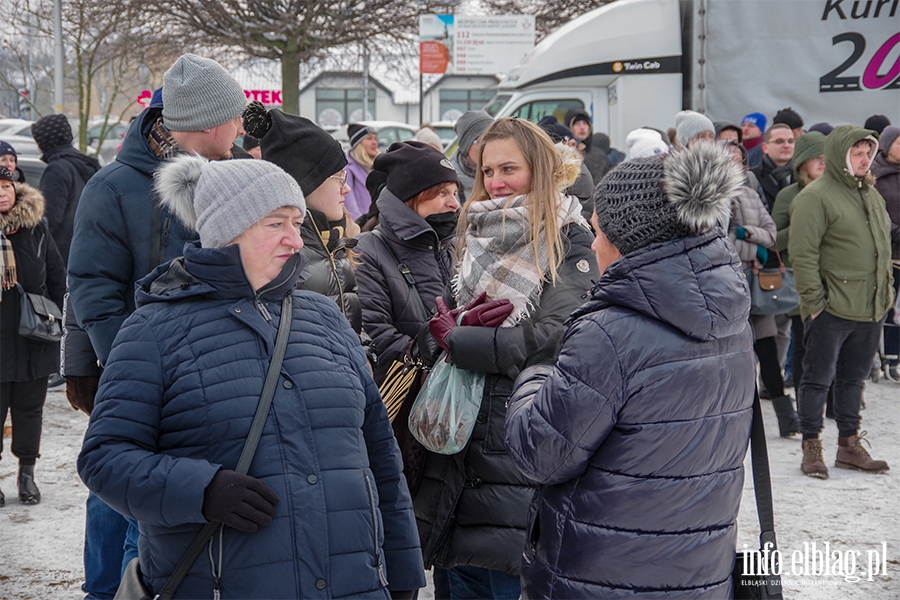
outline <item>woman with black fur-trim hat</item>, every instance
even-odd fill
[[[304,246],[300,251],[308,260],[298,282],[298,288],[313,291],[327,296],[335,301],[358,334],[362,333],[362,315],[359,303],[352,254],[359,228],[347,214],[345,204],[349,189],[346,157],[338,141],[310,120],[277,110],[267,111],[261,103],[254,101],[244,111],[243,122],[246,133],[260,140],[261,158],[280,166],[297,181],[306,198],[306,213],[301,230]]]
[[[738,513],[743,489],[743,464],[749,441],[756,374],[748,318],[751,300],[739,258],[720,227],[743,177],[727,150],[712,144],[694,144],[686,150],[623,162],[596,187],[593,223],[597,235],[592,246],[601,275],[591,292],[591,299],[573,315],[557,360],[535,365],[520,374],[510,401],[505,427],[506,449],[521,473],[542,486],[532,512],[522,560],[523,598],[730,598]]]
[[[42,218],[44,214],[44,198],[38,190],[20,182],[14,182],[14,177],[6,167],[0,166],[0,229],[4,235],[2,301],[0,313],[0,425],[6,421],[7,412],[11,413],[13,430],[12,453],[19,459],[18,496],[19,504],[39,504],[41,496],[34,479],[34,467],[39,454],[42,423],[42,411],[46,395],[49,375],[58,371],[59,343],[33,341],[18,334],[21,293],[43,295],[61,307],[65,290],[65,268],[55,244]],[[6,500],[0,491],[0,507]]]
[[[420,333],[419,346],[425,359],[436,361],[438,348],[455,367],[486,374],[477,422],[463,451],[455,455],[427,454],[422,482],[413,500],[426,564],[448,569],[450,598],[519,598],[521,556],[525,547],[528,510],[536,485],[517,470],[506,451],[502,434],[507,402],[516,376],[533,361],[555,357],[568,315],[579,306],[598,273],[590,249],[592,237],[577,198],[564,194],[580,174],[581,159],[576,149],[554,143],[537,125],[522,119],[504,118],[493,121],[484,133],[479,149],[474,187],[459,216],[458,267],[450,289],[436,300],[437,313]]]

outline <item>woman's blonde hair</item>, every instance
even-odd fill
[[[526,194],[525,201],[529,223],[528,241],[531,245],[534,256],[538,256],[540,237],[544,235],[549,264],[549,273],[542,273],[543,280],[555,282],[565,253],[558,220],[558,215],[561,195],[558,185],[565,167],[549,136],[538,126],[526,120],[515,118],[502,118],[493,122],[483,135],[479,148],[475,181],[471,194],[461,209],[457,233],[457,251],[460,262],[466,249],[465,232],[468,221],[468,212],[473,203],[489,199],[490,195],[484,185],[484,176],[482,170],[482,155],[485,147],[489,142],[509,139],[513,139],[524,156],[531,173],[531,190]]]
[[[374,157],[369,156],[362,143],[358,143],[355,147],[351,149],[349,153],[352,158],[365,169],[368,174],[373,170]]]

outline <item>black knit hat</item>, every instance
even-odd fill
[[[885,127],[891,125],[889,118],[885,115],[879,114],[870,116],[865,122],[864,129],[873,130],[880,134],[882,133]]]
[[[295,178],[305,196],[313,192],[328,178],[337,173],[347,165],[347,160],[339,142],[310,120],[299,116],[286,114],[279,110],[266,111],[265,107],[257,100],[248,105],[243,114],[243,125],[247,134],[260,140],[261,158],[277,165]]]
[[[778,111],[773,119],[773,124],[782,123],[787,125],[792,129],[803,128],[804,123],[799,114],[791,108],[789,107]]]
[[[629,160],[621,163],[601,180],[595,189],[594,200],[599,228],[623,256],[654,243],[668,241],[699,234],[723,223],[730,211],[730,201],[743,183],[743,174],[728,149],[716,144],[696,144],[676,152]]]
[[[557,119],[554,115],[548,115],[541,119],[538,124],[549,136],[554,143],[565,142],[570,139],[575,139],[573,132],[567,127],[559,123]]]
[[[12,182],[15,182],[15,176],[4,166],[0,166],[0,180],[4,180]]]
[[[387,173],[387,189],[404,202],[411,200],[420,193],[436,185],[447,182],[458,183],[458,177],[456,171],[450,162],[442,153],[430,146],[418,141],[394,142],[386,151],[375,158],[373,166],[375,170]]]
[[[348,136],[351,149],[355,148],[362,140],[369,135],[376,134],[375,130],[367,126],[360,124],[349,124],[347,128]]]
[[[71,144],[74,138],[71,127],[65,115],[61,114],[53,114],[41,118],[31,126],[32,135],[43,153],[57,147]]]

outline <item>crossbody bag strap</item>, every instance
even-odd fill
[[[287,293],[282,303],[282,310],[278,328],[273,356],[268,369],[263,389],[254,418],[235,471],[241,474],[247,473],[258,445],[274,395],[284,358],[291,326],[292,314],[292,295]],[[222,524],[211,522],[206,524],[197,536],[160,592],[155,598],[159,600],[171,600],[178,588],[209,540]]]
[[[754,489],[760,532],[760,548],[765,549],[767,544],[771,544],[769,548],[769,557],[777,548],[775,529],[771,481],[767,451],[767,446],[758,389],[754,391],[753,418],[750,442]],[[781,591],[780,577],[768,577],[766,586],[771,598],[780,597]]]
[[[408,267],[401,259],[393,247],[381,231],[377,229],[373,229],[372,234],[379,239],[386,248],[397,263],[399,270],[410,288],[410,293],[415,299],[415,301],[420,309],[423,316],[423,320],[428,320],[430,314],[427,310],[417,290],[416,283],[411,271]]]

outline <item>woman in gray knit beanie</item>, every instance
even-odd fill
[[[211,162],[185,155],[158,170],[156,188],[160,201],[199,233],[200,241],[186,243],[183,256],[158,267],[136,284],[136,311],[123,323],[109,356],[77,467],[85,484],[111,507],[139,523],[141,535],[138,565],[145,596],[176,585],[179,597],[282,598],[409,597],[426,583],[412,506],[391,426],[358,338],[334,302],[317,293],[295,290],[304,265],[300,231],[306,203],[298,182],[276,165],[261,159]],[[182,582],[170,580],[185,551],[202,531],[215,531]],[[261,436],[248,464],[242,457],[255,415],[263,417]],[[272,400],[257,415],[262,395]],[[283,363],[275,367],[274,356],[283,351]]]

